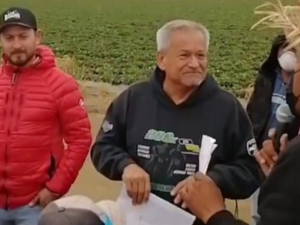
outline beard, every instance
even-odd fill
[[[7,57],[9,64],[10,64],[17,67],[23,67],[27,65],[32,59],[34,57],[34,53],[28,53],[24,51],[18,51],[14,52],[8,56]]]

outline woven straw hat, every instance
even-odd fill
[[[269,2],[259,6],[255,9],[254,13],[258,15],[263,15],[265,16],[261,19],[250,28],[253,29],[259,26],[263,29],[268,28],[279,29],[284,32],[288,43],[289,43],[285,50],[295,49],[299,57],[300,55],[300,0],[299,1],[299,6],[284,6],[280,0],[277,0],[277,4]]]

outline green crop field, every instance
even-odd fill
[[[265,0],[138,0],[21,0],[0,0],[0,10],[13,5],[30,7],[37,15],[41,26],[45,33],[45,43],[51,46],[59,57],[66,55],[74,57],[80,66],[84,66],[87,70],[85,78],[91,80],[99,80],[116,84],[128,84],[147,77],[155,65],[155,52],[156,48],[155,33],[158,28],[170,20],[181,18],[199,21],[208,27],[211,33],[210,66],[210,73],[214,75],[223,87],[241,96],[244,94],[243,89],[252,84],[256,74],[257,69],[268,53],[270,40],[274,37],[275,32],[265,31],[249,31],[250,26],[259,19],[252,13],[255,7],[265,2]],[[295,1],[286,1],[284,3],[297,2]]]

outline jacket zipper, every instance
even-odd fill
[[[9,140],[11,133],[11,125],[10,121],[12,122],[13,113],[14,99],[15,98],[14,93],[14,89],[16,78],[16,77],[18,73],[19,72],[15,71],[12,76],[11,83],[11,88],[12,99],[7,98],[7,106],[10,100],[11,101],[9,105],[11,107],[7,108],[10,110],[9,113],[10,117],[8,120],[7,133],[6,131],[7,137],[7,141],[8,139]],[[5,209],[8,210],[9,208],[8,200],[9,198],[9,193],[6,187],[7,176],[6,165],[7,167],[8,156],[8,140],[7,142],[5,148],[5,157],[4,176],[4,183],[5,201]]]

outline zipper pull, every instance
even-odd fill
[[[11,86],[14,86],[16,77],[16,72],[14,72],[12,76]]]

